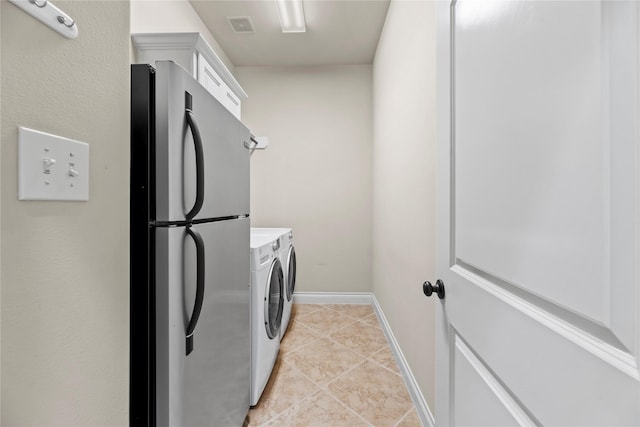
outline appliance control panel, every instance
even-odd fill
[[[72,201],[89,201],[89,144],[19,126],[18,133],[18,200],[49,200]]]

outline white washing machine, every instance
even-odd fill
[[[285,288],[284,303],[280,339],[284,337],[290,320],[296,281],[296,269],[297,269],[295,248],[293,242],[293,232],[291,228],[251,228],[252,234],[258,235],[278,237],[280,242],[280,257],[285,279]]]
[[[251,406],[256,405],[268,381],[276,361],[280,345],[280,332],[284,301],[284,274],[280,258],[280,240],[270,235],[252,233],[250,238],[251,256],[251,376],[250,402]]]

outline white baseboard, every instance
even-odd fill
[[[360,293],[356,292],[338,292],[334,293],[330,292],[294,292],[294,303],[305,304],[365,304],[372,305],[372,293],[364,292]]]
[[[309,292],[294,292],[294,303],[305,304],[368,304],[372,305],[391,348],[394,357],[398,365],[423,427],[435,427],[435,422],[434,417],[403,354],[378,301],[373,293]]]
[[[372,293],[372,303],[374,310],[377,315],[383,330],[391,348],[393,354],[401,372],[406,385],[416,409],[419,418],[423,427],[435,427],[435,419],[424,397],[395,337],[387,320],[375,296]]]

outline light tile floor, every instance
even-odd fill
[[[259,402],[248,414],[245,426],[301,427],[306,426],[328,427],[377,426],[420,427],[420,422],[376,315],[370,305],[344,305],[294,304],[289,327],[281,346],[276,366]]]

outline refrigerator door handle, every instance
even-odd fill
[[[198,214],[202,207],[204,200],[204,159],[203,146],[200,134],[192,109],[192,97],[189,92],[185,92],[186,104],[185,113],[186,111],[186,120],[192,134],[195,148],[196,174],[197,179],[196,186],[196,200],[191,210],[186,215],[186,220],[190,221]]]
[[[186,231],[191,237],[193,239],[196,246],[197,264],[197,270],[196,274],[197,280],[197,285],[195,301],[193,311],[188,325],[186,331],[186,355],[189,355],[193,350],[193,336],[203,304],[205,285],[205,247],[201,235],[190,227],[186,227]]]

